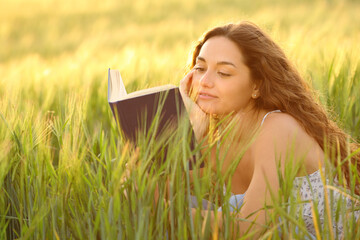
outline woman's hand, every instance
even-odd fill
[[[193,101],[191,97],[192,93],[192,84],[193,70],[191,70],[180,82],[180,88],[179,86],[180,91],[184,104],[189,116],[194,132],[197,141],[200,142],[202,141],[209,127],[209,116]]]

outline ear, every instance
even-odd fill
[[[254,99],[258,99],[256,98],[260,97],[260,90],[258,84],[253,83],[255,84],[253,84],[252,97]]]

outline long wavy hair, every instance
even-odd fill
[[[350,165],[355,166],[359,176],[360,172],[360,154],[356,154],[343,163],[337,159],[345,160],[350,154],[359,148],[359,144],[354,141],[351,137],[338,127],[336,123],[330,119],[327,112],[323,106],[319,103],[315,94],[306,83],[278,45],[264,32],[256,25],[247,21],[236,24],[230,24],[216,27],[205,33],[195,47],[192,57],[191,68],[195,66],[197,57],[204,43],[209,39],[216,36],[223,36],[234,42],[238,47],[244,57],[245,64],[250,70],[252,80],[259,86],[260,92],[260,97],[255,100],[255,109],[264,109],[269,111],[277,109],[289,114],[296,119],[309,135],[313,137],[323,150],[332,153],[331,161],[335,167],[340,166],[347,185],[350,186],[351,180]],[[356,179],[355,192],[360,193],[359,179]]]

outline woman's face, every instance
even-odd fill
[[[252,108],[253,102],[252,97],[256,98],[258,95],[258,90],[251,80],[249,68],[244,63],[244,57],[234,42],[223,36],[217,36],[209,39],[204,43],[196,60],[196,64],[194,70],[192,83],[193,91],[196,97],[196,101],[200,108],[207,113],[222,115],[234,112],[244,112]]]

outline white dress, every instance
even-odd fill
[[[319,228],[323,228],[324,223],[325,221],[329,222],[329,217],[326,209],[326,205],[329,205],[331,216],[330,215],[334,236],[341,236],[343,232],[343,220],[340,215],[348,211],[349,217],[351,216],[355,217],[356,221],[359,220],[360,212],[359,210],[351,212],[351,208],[354,203],[351,199],[338,191],[329,188],[325,189],[324,184],[322,180],[320,170],[319,170],[307,176],[295,178],[292,193],[293,199],[300,199],[304,203],[299,203],[297,214],[302,214],[307,230],[314,235],[316,234],[312,209],[316,206],[319,217]],[[329,186],[329,180],[326,178],[325,186]],[[340,189],[336,183],[334,188]],[[336,218],[336,212],[341,214]],[[327,200],[326,202],[325,193],[327,194]]]

